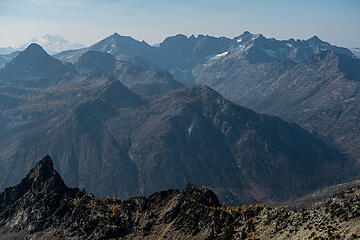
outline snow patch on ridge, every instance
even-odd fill
[[[223,57],[227,55],[228,53],[228,51],[221,53],[216,55],[211,58],[212,59],[218,59]]]

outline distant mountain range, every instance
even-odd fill
[[[321,40],[315,36],[307,40],[277,40],[273,38],[267,38],[260,34],[253,34],[246,32],[232,39],[223,37],[219,38],[201,35],[187,37],[182,34],[167,38],[161,43],[155,47],[131,38],[114,34],[87,48],[71,51],[66,51],[56,55],[58,59],[75,63],[83,53],[93,50],[111,53],[116,58],[131,61],[139,58],[154,68],[167,70],[178,80],[188,85],[197,84],[205,84],[217,90],[224,96],[237,103],[261,112],[275,115],[289,121],[294,121],[306,129],[320,135],[337,144],[342,150],[360,158],[360,140],[357,133],[357,123],[354,119],[359,117],[357,104],[359,95],[357,90],[360,86],[360,73],[359,62],[356,58],[357,51],[335,46]]]
[[[86,47],[84,44],[75,43],[71,42],[60,36],[48,34],[38,38],[34,38],[29,42],[25,43],[20,46],[16,47],[0,47],[0,55],[7,55],[14,52],[18,51],[22,51],[26,49],[31,43],[36,43],[40,45],[51,55],[64,51],[74,49],[78,49]]]
[[[0,47],[0,55],[6,55],[11,53],[15,51],[16,51],[16,49],[12,47]]]
[[[19,54],[19,51],[14,51],[16,52],[13,52],[9,54],[4,55],[0,55],[0,69],[4,67],[6,64],[7,63],[9,62]]]
[[[172,187],[184,187],[189,180],[199,185],[208,185],[217,191],[221,199],[232,203],[249,202],[263,202],[276,203],[300,197],[319,188],[345,181],[357,176],[358,166],[354,160],[323,142],[321,138],[306,131],[295,124],[288,123],[278,118],[257,113],[228,101],[215,91],[205,86],[185,87],[174,79],[168,72],[144,67],[150,62],[137,60],[138,64],[117,60],[107,53],[91,51],[83,54],[75,65],[64,63],[50,56],[38,44],[32,44],[9,63],[0,72],[0,97],[6,100],[0,104],[0,162],[0,189],[14,184],[35,164],[34,160],[48,154],[53,156],[56,167],[69,185],[83,187],[98,195],[109,195],[125,198],[141,194],[147,194]]]
[[[354,55],[359,58],[360,58],[360,48],[352,48],[351,50]]]
[[[329,50],[318,51],[314,50],[312,55],[304,51],[301,55],[298,50],[281,51],[266,45],[276,41],[253,36],[254,40],[231,50],[224,54],[209,59],[196,67],[193,72],[196,76],[196,82],[207,85],[217,90],[223,95],[237,103],[251,108],[257,111],[278,116],[286,120],[297,123],[306,129],[322,136],[336,143],[342,150],[360,158],[360,138],[357,137],[359,129],[358,125],[359,107],[360,95],[358,91],[360,87],[360,60],[354,57],[350,51],[341,48],[331,47],[315,38],[308,40],[309,44],[314,49],[320,49],[313,47],[317,44]],[[265,55],[261,49],[266,49]],[[289,43],[280,43],[284,45]]]
[[[268,39],[260,34],[252,34],[249,32],[245,32],[238,37],[231,39],[224,37],[217,38],[203,35],[187,37],[181,34],[167,38],[157,47],[152,46],[143,41],[141,42],[127,36],[121,36],[116,33],[87,48],[71,51],[66,51],[54,56],[61,60],[75,63],[83,53],[92,50],[106,52],[111,54],[118,59],[128,60],[138,56],[145,58],[173,74],[175,78],[186,84],[194,84],[196,81],[196,77],[193,72],[199,64],[206,62],[210,58],[223,55],[230,51],[246,52],[249,59],[253,62],[290,59],[296,61],[302,61],[313,55],[326,50],[330,50],[335,52],[353,56],[352,52],[345,48],[337,47],[322,41],[316,36],[305,41],[292,39],[283,41],[279,41],[272,38]]]

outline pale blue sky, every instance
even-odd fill
[[[348,47],[360,47],[360,0],[86,0],[0,0],[0,46],[16,46],[30,40],[34,37],[39,37],[47,33],[61,35],[69,40],[87,44],[91,44],[115,32],[124,35],[129,35],[139,40],[144,40],[152,44],[162,41],[166,36],[182,33],[188,35],[195,34],[203,34],[232,37],[237,36],[246,30],[256,33],[262,33],[267,37],[274,37],[280,39],[296,38],[305,39],[317,34],[321,39],[337,45]]]

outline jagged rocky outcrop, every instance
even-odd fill
[[[189,182],[182,192],[178,190],[169,190],[155,193],[147,197],[137,197],[122,201],[115,198],[97,198],[83,190],[68,188],[54,169],[51,158],[47,156],[39,161],[26,177],[19,184],[0,193],[0,239],[149,239],[264,239],[268,238],[279,239],[331,238],[342,239],[358,239],[360,229],[360,187],[355,187],[348,189],[314,205],[290,211],[282,207],[274,208],[268,207],[261,204],[238,207],[220,204],[216,194],[206,186],[199,188]]]
[[[204,239],[215,229],[219,235],[223,235],[224,227],[233,220],[232,216],[212,209],[221,206],[215,194],[209,189],[200,189],[191,184],[186,187],[182,193],[177,190],[172,190],[156,193],[148,197],[138,197],[123,201],[112,198],[97,198],[81,190],[67,188],[58,173],[54,170],[51,158],[48,156],[39,161],[26,177],[17,186],[6,189],[0,196],[0,238],[13,239],[17,237],[27,237],[35,239],[55,239],[68,237],[78,239],[148,239],[169,237],[173,239]]]

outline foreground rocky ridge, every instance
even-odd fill
[[[182,192],[171,190],[156,193],[147,197],[136,197],[125,201],[121,201],[114,198],[97,198],[83,190],[67,188],[58,173],[54,170],[51,158],[48,156],[39,162],[19,184],[6,190],[0,194],[0,239],[249,239],[356,239],[360,236],[360,187],[353,187],[311,207],[304,208],[291,211],[281,207],[273,208],[262,205],[235,207],[221,205],[215,193],[207,187],[198,188],[190,182]]]

